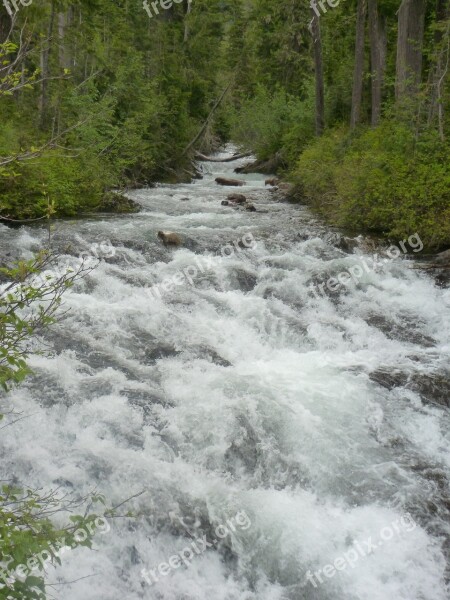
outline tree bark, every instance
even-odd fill
[[[71,22],[72,12],[72,8],[68,7],[67,12],[62,12],[58,13],[58,55],[60,68],[63,69],[69,68],[71,65],[71,61],[69,45],[66,38],[66,29],[70,26]]]
[[[386,40],[387,42],[385,19],[379,13],[377,0],[368,0],[369,23],[371,67],[371,91],[372,101],[371,122],[372,126],[378,126],[381,115],[382,98],[384,78],[386,62]]]
[[[444,108],[442,98],[442,86],[448,71],[450,54],[450,25],[448,22],[445,30],[437,29],[434,34],[434,47],[436,50],[436,54],[432,59],[433,66],[430,69],[428,82],[430,89],[430,93],[428,115],[428,124],[430,127],[437,116],[439,136],[441,140],[444,140]],[[437,0],[436,9],[436,19],[437,23],[444,23],[450,19],[450,2],[447,0]]]
[[[312,21],[311,22],[311,32],[313,40],[314,61],[315,79],[315,113],[316,135],[321,136],[324,130],[325,124],[324,88],[323,67],[322,48],[319,18],[311,8]]]
[[[360,122],[361,116],[361,109],[363,88],[364,56],[365,26],[367,7],[366,0],[358,0],[357,13],[355,52],[355,61],[353,82],[351,116],[350,123],[352,130]]]
[[[5,42],[8,38],[11,27],[11,17],[7,11],[3,3],[0,3],[0,44]]]
[[[184,23],[184,43],[188,43],[187,42],[189,38],[189,30],[188,19],[192,9],[192,0],[188,0],[187,2],[187,6],[185,18]]]
[[[49,63],[56,12],[55,2],[53,0],[51,7],[51,11],[49,23],[47,40],[43,43],[46,45],[42,48],[40,56],[40,63],[42,82],[39,103],[40,127],[44,129],[47,122],[48,110],[48,80],[50,76],[50,68]]]
[[[403,0],[398,13],[398,32],[397,49],[396,72],[396,98],[399,100],[417,93],[421,81],[422,69],[422,51],[424,32],[424,27],[426,0]]]

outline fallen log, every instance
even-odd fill
[[[234,155],[230,157],[223,159],[212,157],[207,156],[199,152],[196,152],[195,154],[197,158],[198,158],[203,161],[212,162],[222,162],[226,163],[228,162],[232,162],[239,159],[244,158],[251,156],[251,153],[246,153]]]
[[[245,181],[233,179],[230,179],[219,177],[215,179],[215,181],[218,185],[227,186],[234,186],[236,187],[245,185]]]

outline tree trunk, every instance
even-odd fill
[[[11,17],[3,4],[0,4],[0,44],[5,42],[7,39],[10,31],[11,25]]]
[[[436,53],[432,58],[433,65],[430,69],[428,82],[430,89],[428,116],[428,125],[431,126],[437,115],[439,136],[443,142],[444,138],[444,109],[442,97],[442,87],[449,67],[450,39],[450,25],[448,22],[445,30],[437,29],[434,34],[434,46]],[[443,23],[449,19],[450,15],[450,3],[446,0],[437,0],[436,11],[436,19],[437,23]]]
[[[69,46],[66,37],[66,29],[70,26],[71,22],[72,13],[72,9],[73,8],[69,7],[66,13],[62,12],[58,13],[58,52],[59,64],[61,69],[68,69],[71,65],[71,60]]]
[[[51,11],[48,30],[48,39],[44,41],[45,46],[42,48],[40,56],[40,64],[42,81],[41,86],[41,92],[39,102],[40,124],[40,128],[44,128],[47,122],[48,110],[48,79],[50,76],[50,68],[49,63],[53,32],[56,13],[55,7],[55,3],[53,0],[51,7]]]
[[[381,115],[382,98],[384,78],[386,62],[386,41],[387,43],[385,18],[379,14],[377,0],[368,0],[369,26],[371,66],[371,89],[372,103],[371,122],[372,126],[378,126]]]
[[[350,124],[352,129],[360,122],[363,86],[364,58],[364,48],[365,26],[366,15],[367,9],[366,4],[366,0],[358,0],[356,30],[355,53],[355,60],[352,97],[351,118]]]
[[[325,122],[324,91],[323,66],[322,48],[319,18],[311,8],[312,21],[311,22],[311,32],[313,40],[314,59],[315,79],[315,112],[316,134],[317,136],[321,136],[324,130]]]
[[[396,73],[396,95],[397,101],[408,96],[412,96],[418,91],[421,80],[422,70],[422,51],[424,32],[424,25],[426,0],[403,0],[398,13],[398,31],[397,50]]]
[[[189,30],[188,19],[192,9],[192,0],[188,0],[184,24],[184,43],[188,43],[187,42],[189,38]]]

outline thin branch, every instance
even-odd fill
[[[142,491],[130,497],[119,504],[113,507],[107,511],[108,513],[114,511],[122,506],[126,503],[144,494],[145,492],[146,494],[148,490],[142,490]]]

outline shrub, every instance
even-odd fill
[[[317,140],[300,156],[294,176],[302,197],[312,204],[335,224],[352,229],[371,231],[397,239],[418,231],[427,248],[436,248],[450,245],[450,174],[448,168],[449,146],[441,142],[436,135],[430,133],[417,139],[413,130],[407,125],[387,121],[375,129],[363,129],[356,133],[351,133],[342,128],[333,130]]]

